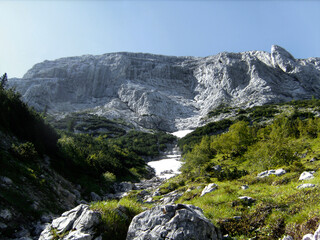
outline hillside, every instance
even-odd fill
[[[111,228],[106,227],[100,234],[106,237],[111,236],[115,239],[125,239],[127,230],[133,216],[111,215],[119,209],[123,208],[130,213],[138,214],[152,207],[166,204],[170,206],[190,206],[185,204],[190,204],[201,208],[206,216],[221,232],[224,237],[215,239],[288,239],[301,240],[304,235],[315,232],[320,223],[319,203],[318,199],[320,192],[319,186],[320,148],[319,136],[320,132],[320,122],[318,117],[320,112],[320,100],[302,100],[245,109],[236,108],[220,110],[218,115],[229,114],[225,119],[219,122],[214,122],[197,129],[178,141],[184,152],[183,157],[182,174],[170,179],[159,187],[151,189],[130,191],[129,195],[118,201],[104,201],[91,204],[93,209],[101,211],[105,224]],[[149,220],[147,225],[141,228],[148,228]],[[182,205],[170,205],[174,203]]]
[[[104,118],[104,129],[99,121],[99,134],[91,132],[91,135],[83,133],[74,133],[67,123],[57,122],[60,130],[55,129],[40,115],[20,100],[20,96],[11,89],[4,89],[6,75],[3,75],[0,87],[0,167],[0,239],[38,238],[45,225],[62,212],[71,209],[80,203],[89,202],[95,199],[100,199],[105,195],[114,192],[113,183],[128,180],[135,182],[142,178],[149,178],[153,176],[153,172],[148,168],[144,160],[156,156],[175,140],[173,136],[158,132],[151,133],[134,131],[126,126],[109,121],[107,126]],[[92,126],[87,125],[83,131],[88,130],[97,130]],[[73,126],[78,126],[76,120]]]
[[[77,57],[71,57],[38,63],[26,73],[22,79],[10,79],[9,85],[15,87],[22,95],[22,99],[38,111],[48,113],[59,119],[64,117],[66,113],[79,112],[92,114],[115,120],[120,119],[125,119],[137,128],[157,129],[170,132],[198,127],[206,123],[203,117],[220,105],[245,108],[270,103],[275,103],[297,99],[308,99],[312,96],[319,98],[320,76],[320,58],[296,59],[284,49],[278,46],[272,46],[271,53],[259,51],[254,51],[238,53],[229,53],[225,52],[203,58],[195,57],[176,57],[137,53],[110,53],[98,56],[88,55]]]
[[[237,53],[222,53],[204,58],[192,57],[175,57],[138,53],[113,53],[96,56],[89,55],[65,58],[39,63],[29,70],[22,79],[10,79],[7,83],[5,74],[1,79],[0,92],[0,164],[0,219],[1,239],[37,238],[45,227],[40,239],[117,239],[125,239],[129,228],[131,237],[137,232],[128,227],[136,215],[150,209],[160,210],[160,214],[167,214],[166,209],[185,214],[197,213],[197,218],[202,219],[216,239],[277,239],[289,235],[295,240],[315,231],[320,222],[318,172],[320,164],[320,99],[320,58],[296,59],[284,49],[278,46],[272,46],[271,53],[256,51]],[[146,163],[161,156],[171,156],[176,143],[182,152],[181,174],[166,181],[154,177],[154,172]],[[77,215],[88,214],[95,217],[95,225],[90,225],[88,232],[72,228],[79,223],[72,214],[77,211]],[[191,133],[179,140],[168,132],[194,129]],[[71,213],[71,219],[68,224],[56,225],[60,220],[64,221]],[[185,234],[170,228],[167,234]],[[161,210],[163,205],[170,206]],[[126,240],[137,240],[130,237]]]

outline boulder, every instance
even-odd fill
[[[120,182],[122,183],[115,184],[114,187],[115,192],[119,192],[123,193],[124,192],[128,192],[132,190],[133,188],[133,184],[130,182]]]
[[[212,184],[207,185],[203,190],[201,193],[201,197],[208,193],[212,192],[218,189],[218,185],[214,183],[210,183]]]
[[[51,226],[52,224],[52,228],[56,229],[58,233],[62,233],[71,229],[73,224],[77,218],[81,215],[84,209],[88,210],[88,206],[86,205],[80,205],[75,208],[62,214],[62,216],[53,220]]]
[[[268,170],[260,173],[256,176],[259,178],[269,177],[271,175],[280,176],[285,174],[287,172],[283,169],[278,169],[276,170]]]
[[[67,235],[62,239],[75,240],[91,240],[94,235],[93,229],[99,224],[100,220],[100,213],[95,211],[90,210],[88,205],[81,204],[75,208],[62,214],[61,217],[54,219],[51,224],[48,224],[41,234],[38,240],[49,240],[53,239],[52,231],[50,230],[55,229],[59,233],[63,233],[69,231]]]
[[[5,209],[1,211],[0,214],[0,218],[3,218],[5,220],[11,220],[12,218],[12,214],[9,209]]]
[[[314,178],[313,173],[314,175],[315,171],[306,171],[302,173],[301,174],[299,178],[299,180],[307,180],[312,179]]]
[[[209,220],[205,218],[200,208],[190,205],[176,204],[178,205],[173,205],[157,206],[134,217],[129,227],[129,228],[126,240],[139,240],[143,239],[156,240],[160,239],[175,240],[195,239],[200,240],[218,240],[222,239],[221,233],[219,231]]]
[[[0,176],[0,181],[6,185],[10,185],[14,183],[13,182],[10,178],[4,176]]]
[[[242,196],[237,198],[241,200],[239,201],[243,201],[241,202],[248,204],[246,205],[250,205],[253,204],[256,200],[251,197],[247,196]]]

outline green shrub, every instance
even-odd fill
[[[18,145],[12,144],[11,149],[11,150],[13,153],[19,160],[28,162],[32,162],[38,159],[39,157],[37,152],[33,143],[29,142],[28,142]]]

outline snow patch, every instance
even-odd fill
[[[179,130],[181,131],[177,131],[172,133],[171,134],[179,138],[183,138],[184,137],[188,134],[192,132],[194,130]]]

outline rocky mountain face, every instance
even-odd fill
[[[224,52],[217,55],[202,58],[198,57],[176,57],[137,53],[113,53],[96,56],[88,55],[77,57],[62,58],[54,61],[47,61],[37,64],[20,79],[9,79],[9,86],[13,86],[23,95],[23,100],[40,111],[46,111],[61,118],[66,113],[83,111],[112,119],[122,118],[138,126],[169,131],[192,128],[202,125],[205,117],[209,111],[222,104],[240,107],[246,107],[291,100],[311,98],[311,96],[320,97],[320,58],[296,59],[284,49],[278,46],[272,46],[271,53],[259,51],[252,51],[240,53],[228,53]]]

